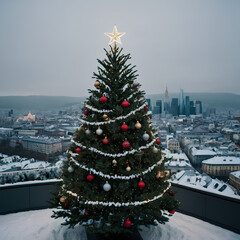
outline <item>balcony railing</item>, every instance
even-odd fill
[[[212,193],[176,184],[172,184],[172,188],[176,193],[175,198],[181,202],[179,211],[184,213],[214,224],[233,231],[240,233],[240,215],[239,217],[240,209],[240,200],[233,198]],[[15,212],[30,210],[47,208],[50,207],[49,200],[53,197],[52,193],[56,191],[58,180],[48,180],[46,181],[26,182],[22,184],[15,184],[11,185],[9,184],[0,186],[0,214],[5,214]]]

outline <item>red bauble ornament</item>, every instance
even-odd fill
[[[128,126],[125,124],[124,123],[121,127],[122,132],[123,131],[127,131],[128,130]]]
[[[76,150],[76,153],[79,154],[82,150],[79,146]]]
[[[131,227],[132,224],[130,220],[128,219],[124,220],[124,224],[123,222],[124,227],[128,228]]]
[[[67,201],[65,204],[65,208],[69,208],[70,207],[70,203]]]
[[[148,111],[149,108],[147,106],[144,108],[146,112],[147,111]]]
[[[103,144],[108,144],[109,142],[109,141],[106,136],[103,140]]]
[[[89,113],[88,109],[87,109],[84,111],[84,115],[88,115]]]
[[[169,193],[170,196],[173,196],[174,194],[171,190]]]
[[[122,147],[125,148],[129,148],[130,147],[130,143],[126,140],[122,143]]]
[[[103,95],[100,99],[101,104],[102,103],[106,103],[107,102],[107,98],[104,96]]]
[[[90,174],[87,176],[87,180],[89,181],[93,181],[94,179],[94,175]]]
[[[85,210],[84,215],[86,215],[87,217],[88,213],[87,210],[86,212]]]
[[[159,146],[160,142],[160,139],[158,138],[157,137],[156,142]]]
[[[142,181],[141,180],[138,184],[138,185],[142,190],[145,186],[145,183]]]
[[[173,210],[169,211],[169,213],[173,215],[175,212],[176,211]]]
[[[121,105],[123,106],[121,107],[125,107],[125,108],[129,106],[130,105],[128,101],[124,100]]]

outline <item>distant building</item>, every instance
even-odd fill
[[[202,163],[202,170],[211,176],[218,177],[228,177],[230,172],[237,171],[239,171],[240,169],[240,158],[236,157],[226,156],[216,156],[212,158],[204,161]]]
[[[196,108],[194,102],[195,101],[190,101],[190,115],[196,115]]]
[[[190,100],[189,96],[186,96],[185,99],[185,115],[188,116],[190,115]]]
[[[240,194],[240,171],[233,171],[235,172],[231,172],[229,175],[229,183],[237,189],[238,194]]]
[[[71,138],[67,138],[61,137],[60,140],[61,138],[62,146],[62,151],[64,152],[68,150],[70,148],[71,144]]]
[[[192,162],[195,166],[200,166],[202,165],[202,161],[206,160],[210,158],[211,158],[216,155],[216,153],[208,149],[197,149],[194,147],[192,148],[190,154],[191,152],[190,156],[189,156]]]
[[[172,98],[171,107],[171,112],[173,116],[178,116],[179,115],[178,106],[178,98]]]
[[[187,157],[184,153],[172,153],[166,149],[162,152],[165,152],[166,153],[165,157],[169,159],[171,159],[170,160],[164,163],[165,167],[169,170],[170,170],[171,174],[174,174],[180,171],[185,170],[194,170],[189,161]]]
[[[27,138],[23,138],[22,141],[22,145],[24,149],[31,151],[42,153],[48,155],[50,155],[63,152],[62,151],[62,144],[60,139],[42,138],[34,137],[31,137]]]
[[[185,114],[184,107],[184,96],[183,89],[180,90],[179,101],[179,115],[184,115]]]
[[[196,115],[202,114],[202,102],[200,101],[196,101],[195,106],[196,111]]]
[[[0,128],[0,135],[8,136],[12,136],[13,132],[13,128]]]
[[[161,114],[162,112],[162,101],[161,100],[157,100],[156,103],[156,105],[153,109],[153,114]]]
[[[16,133],[19,135],[29,135],[34,136],[39,132],[36,130],[24,130],[20,129],[22,130],[16,130]]]
[[[167,86],[165,92],[164,97],[163,112],[166,114],[172,113],[171,112],[170,98],[169,95],[168,89]]]
[[[173,152],[179,151],[180,149],[180,145],[178,140],[174,138],[172,138],[168,140],[167,143],[167,149],[168,149]]]
[[[29,121],[29,122],[33,121],[34,123],[35,119],[35,115],[33,115],[29,112],[30,113],[26,116],[20,117],[17,119],[17,122],[21,120],[24,121]]]

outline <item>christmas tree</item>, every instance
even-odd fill
[[[81,119],[82,123],[73,139],[68,154],[69,161],[63,166],[63,184],[55,199],[55,205],[58,209],[52,216],[56,218],[61,217],[65,218],[64,224],[73,227],[77,224],[82,224],[90,231],[106,234],[127,232],[139,229],[141,225],[149,226],[168,221],[168,217],[172,215],[178,204],[170,190],[169,173],[164,167],[164,158],[161,152],[160,142],[155,133],[150,121],[151,117],[145,97],[145,93],[139,90],[140,85],[136,80],[138,76],[134,66],[128,63],[131,54],[124,55],[115,42],[121,43],[120,37],[126,33],[118,33],[116,25],[112,33],[106,33],[110,38],[110,44],[114,43],[114,47],[110,47],[110,52],[105,49],[106,57],[103,61],[98,60],[100,66],[94,76],[94,90],[89,90],[90,95],[86,102],[83,110],[84,114]]]

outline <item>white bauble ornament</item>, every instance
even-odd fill
[[[97,136],[98,135],[101,135],[103,132],[103,130],[99,127],[96,131]]]
[[[158,153],[158,150],[155,146],[153,149],[153,153]]]
[[[74,171],[74,168],[71,166],[68,167],[68,172],[71,173]]]
[[[86,135],[90,135],[91,131],[88,129],[85,131]]]
[[[111,188],[111,186],[107,181],[103,186],[104,191],[109,191]]]
[[[145,133],[142,135],[143,140],[147,141],[149,138],[150,137],[149,134]]]

